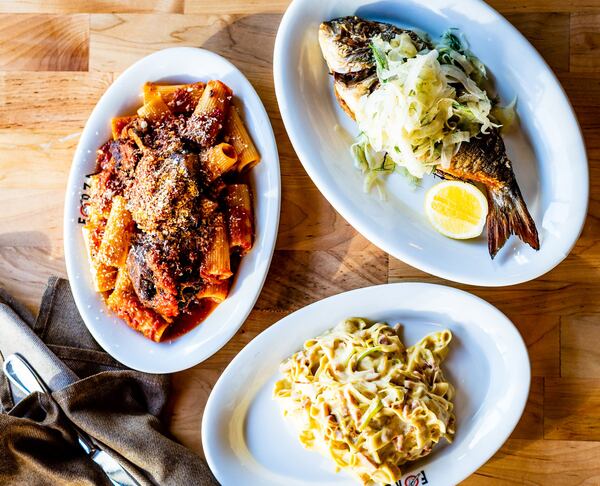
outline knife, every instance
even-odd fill
[[[78,443],[91,459],[98,464],[114,485],[119,486],[140,486],[138,482],[114,459],[105,452],[94,445],[90,437],[83,431],[71,422],[72,427],[78,436]],[[42,393],[51,394],[50,390],[29,363],[19,354],[12,354],[6,358],[3,365],[3,369],[5,374],[13,385],[27,395],[33,392],[38,391]]]

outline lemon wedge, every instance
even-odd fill
[[[432,187],[427,193],[425,199],[425,211],[430,222],[437,231],[448,237],[456,239],[470,239],[481,235],[485,224],[488,211],[488,205],[486,197],[478,188],[471,184],[459,181],[444,181]]]

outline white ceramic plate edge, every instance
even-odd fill
[[[279,63],[284,59],[287,41],[284,37],[289,33],[289,25],[294,19],[295,10],[311,0],[292,0],[283,17],[278,30],[275,43],[273,65],[275,91],[284,124],[293,147],[308,174],[319,190],[342,217],[374,244],[388,253],[414,267],[428,273],[457,283],[495,287],[514,285],[532,280],[552,270],[567,257],[575,245],[583,229],[587,214],[589,194],[589,171],[585,146],[580,126],[570,100],[555,74],[543,58],[531,44],[513,25],[494,9],[480,0],[475,0],[485,8],[497,15],[506,28],[522,41],[524,48],[528,50],[529,54],[544,65],[560,89],[567,103],[569,114],[579,134],[579,146],[575,148],[587,162],[581,167],[579,176],[585,183],[581,189],[578,205],[581,209],[578,213],[578,219],[571,226],[569,242],[561,248],[561,253],[541,271],[535,273],[504,277],[498,275],[492,280],[462,273],[447,272],[439,269],[424,259],[416,259],[389,244],[377,234],[359,221],[360,218],[348,209],[342,197],[334,190],[330,190],[316,167],[309,163],[304,162],[310,158],[305,154],[304,145],[290,124],[285,101],[283,70]]]
[[[268,114],[257,92],[241,71],[230,61],[215,53],[204,49],[193,47],[176,47],[159,50],[138,60],[119,75],[102,95],[92,111],[81,134],[72,162],[69,174],[63,216],[63,232],[66,268],[75,302],[88,330],[99,344],[113,357],[130,368],[150,373],[172,373],[192,367],[210,357],[225,345],[241,327],[252,310],[259,296],[267,276],[274,253],[279,224],[281,201],[281,178],[277,145]],[[74,259],[70,257],[75,250],[70,231],[71,217],[76,211],[76,200],[67,192],[76,187],[77,174],[75,168],[78,161],[83,160],[84,142],[87,132],[92,130],[93,122],[101,110],[101,105],[111,98],[112,92],[118,89],[119,80],[134,72],[138,65],[149,62],[153,57],[159,57],[167,54],[186,51],[198,53],[198,51],[215,57],[238,73],[258,101],[262,117],[268,121],[268,134],[268,141],[274,148],[274,159],[271,170],[276,172],[272,175],[277,183],[275,198],[276,203],[273,225],[266,225],[266,231],[263,235],[266,241],[268,251],[259,268],[262,274],[259,285],[255,287],[253,295],[247,301],[246,309],[240,316],[239,325],[230,327],[227,332],[221,333],[205,347],[200,355],[182,359],[178,365],[166,368],[158,363],[141,365],[132,361],[126,352],[120,352],[117,357],[111,347],[95,329],[88,323],[92,318],[83,301],[83,296],[79,285],[74,284],[76,272],[74,265]]]
[[[234,370],[239,362],[243,362],[246,354],[250,354],[260,351],[263,341],[269,341],[271,334],[277,334],[279,329],[285,327],[288,322],[298,318],[298,314],[307,313],[312,307],[324,305],[328,302],[339,300],[371,291],[379,293],[382,288],[389,289],[390,293],[422,289],[431,289],[432,291],[447,292],[476,302],[503,321],[506,331],[512,335],[513,343],[517,348],[514,352],[518,359],[512,361],[513,367],[522,372],[523,381],[517,384],[517,396],[518,406],[507,421],[502,422],[498,432],[499,440],[494,442],[498,445],[477,450],[472,453],[477,455],[477,459],[469,469],[453,476],[447,485],[455,484],[465,479],[487,462],[503,445],[516,427],[523,413],[529,393],[531,377],[531,367],[526,346],[521,335],[515,326],[505,314],[488,302],[481,298],[468,292],[444,285],[413,282],[403,282],[401,283],[385,284],[357,289],[328,297],[297,310],[277,322],[259,334],[238,353],[225,369],[212,390],[204,410],[201,427],[201,435],[204,453],[208,464],[218,480],[222,481],[216,458],[213,455],[213,448],[210,444],[217,434],[212,425],[217,422],[213,419],[217,414],[218,404],[215,398],[221,394],[221,389],[225,389],[227,385],[226,379],[230,370]],[[299,350],[302,343],[298,343]],[[230,486],[224,482],[223,486]]]

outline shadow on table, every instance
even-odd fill
[[[0,233],[0,284],[17,299],[36,313],[48,278],[53,275],[66,277],[66,273],[62,245],[54,247],[46,234],[36,231]]]

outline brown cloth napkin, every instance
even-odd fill
[[[205,462],[192,452],[170,438],[161,418],[166,406],[169,387],[169,376],[131,371],[113,359],[99,347],[87,330],[77,310],[67,281],[53,277],[49,280],[37,318],[0,288],[0,308],[10,307],[13,319],[17,316],[40,337],[51,351],[67,365],[80,380],[53,392],[51,396],[35,392],[15,404],[7,379],[0,370],[0,404],[3,412],[0,416],[0,484],[29,486],[70,484],[85,485],[112,485],[107,476],[81,449],[69,421],[74,423],[91,436],[97,444],[114,458],[142,485],[218,485]]]

